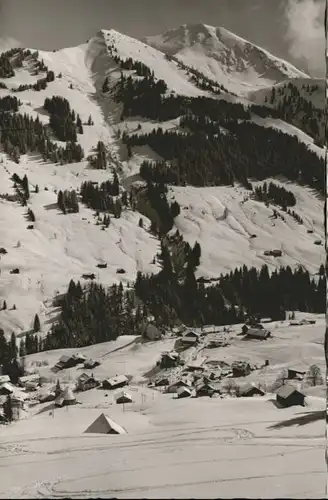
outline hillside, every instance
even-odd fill
[[[0,460],[3,473],[0,483],[0,498],[99,498],[166,498],[240,497],[240,490],[248,498],[294,497],[317,498],[324,496],[326,473],[323,450],[325,395],[323,342],[326,302],[324,230],[324,154],[316,128],[320,113],[311,122],[307,119],[312,108],[293,90],[282,106],[246,98],[246,89],[258,89],[291,78],[304,82],[308,76],[224,30],[201,26],[192,40],[190,28],[179,53],[197,54],[198,70],[193,70],[166,51],[112,30],[101,30],[83,45],[49,52],[11,47],[0,55]],[[294,120],[293,113],[301,107],[308,113]],[[211,51],[220,49],[221,59],[214,62]],[[95,434],[89,428],[97,418]]]
[[[160,248],[159,237],[151,231],[151,214],[127,204],[119,217],[111,216],[110,226],[104,228],[92,208],[80,203],[78,213],[62,214],[57,202],[59,190],[74,190],[80,195],[81,184],[86,181],[97,182],[113,181],[114,170],[119,174],[122,192],[140,180],[139,169],[144,160],[160,161],[162,157],[146,140],[142,146],[133,146],[130,152],[122,135],[142,137],[157,127],[184,135],[185,130],[180,124],[180,115],[191,100],[203,97],[217,103],[217,97],[199,88],[175,61],[170,61],[157,49],[112,30],[102,30],[84,45],[51,52],[39,51],[33,57],[33,49],[18,63],[19,55],[9,55],[15,68],[13,75],[1,79],[0,99],[10,95],[20,100],[19,113],[41,121],[55,145],[64,146],[49,125],[49,114],[44,107],[45,100],[58,96],[66,100],[83,125],[83,133],[78,133],[76,139],[85,154],[80,162],[58,162],[58,154],[48,159],[41,152],[21,154],[18,162],[4,151],[0,154],[1,198],[0,224],[2,245],[9,253],[1,257],[1,273],[0,302],[6,299],[7,309],[0,312],[0,326],[8,333],[23,334],[31,328],[36,312],[40,317],[44,335],[59,312],[51,306],[53,298],[65,292],[70,279],[81,280],[82,275],[95,273],[96,279],[107,286],[115,282],[132,283],[138,273],[156,273],[162,268],[156,256]],[[325,259],[323,246],[313,244],[317,240],[323,240],[322,199],[310,189],[300,187],[291,181],[287,188],[296,194],[296,215],[304,219],[301,225],[291,216],[275,221],[271,217],[276,205],[268,206],[253,199],[243,186],[175,186],[170,189],[169,200],[178,201],[181,210],[174,222],[172,232],[178,229],[186,242],[193,246],[197,240],[203,249],[197,277],[214,278],[243,264],[261,266],[266,263],[271,270],[283,266],[304,266],[314,276]],[[164,80],[168,89],[162,94],[162,108],[168,110],[165,99],[171,99],[172,118],[164,121],[143,116],[121,116],[124,103],[115,97],[119,81],[131,78],[135,85],[142,81],[141,73],[147,68],[152,72],[155,83]],[[33,230],[27,230],[26,209],[16,201],[10,201],[18,189],[11,179],[14,174],[28,177],[30,191],[27,206],[36,215]],[[259,117],[253,114],[251,119],[263,127],[277,127],[287,136],[297,134],[302,145],[314,143],[309,136],[279,120]],[[104,143],[107,157],[106,168],[91,169],[89,155],[94,155],[98,140]],[[38,90],[31,87],[51,71],[55,78]],[[299,73],[277,61],[275,72],[282,71],[291,76]],[[264,250],[282,249],[282,256],[278,258],[264,256]],[[322,157],[323,149],[313,145],[313,151]],[[13,268],[19,268],[21,274],[9,274]],[[100,269],[95,266],[105,262],[108,267]],[[124,268],[125,274],[117,274],[118,268]],[[109,87],[104,91],[103,86],[106,79]],[[131,67],[137,61],[141,69]],[[122,63],[131,57],[132,63]],[[282,184],[271,176],[269,180]],[[144,227],[139,227],[140,217]]]
[[[271,86],[287,78],[308,78],[306,74],[287,62],[279,59],[265,50],[249,42],[221,27],[215,27],[202,24],[189,25],[187,24],[159,35],[145,38],[145,42],[168,55],[173,56],[186,65],[199,71],[207,77],[215,80],[233,92],[242,95],[249,91],[258,88]]]
[[[324,423],[323,412],[325,405],[322,386],[307,388],[306,407],[277,408],[273,393],[254,398],[226,396],[177,399],[177,394],[166,394],[162,387],[147,387],[146,373],[152,368],[162,352],[173,348],[174,338],[143,344],[130,337],[123,337],[118,341],[100,344],[83,349],[82,354],[102,362],[93,371],[98,380],[120,373],[126,373],[131,378],[127,390],[132,397],[133,403],[121,405],[114,402],[119,390],[92,389],[74,394],[79,404],[56,409],[51,402],[35,404],[38,393],[46,394],[59,378],[62,387],[75,387],[76,377],[82,373],[78,368],[64,369],[56,375],[50,370],[61,354],[71,354],[73,350],[55,351],[28,356],[27,369],[38,369],[44,384],[37,392],[25,394],[31,401],[29,416],[9,426],[0,426],[2,446],[1,457],[4,473],[0,488],[1,498],[54,497],[59,498],[77,496],[82,499],[91,496],[130,498],[204,497],[215,498],[220,487],[220,496],[237,497],[242,486],[245,497],[254,497],[271,498],[273,489],[277,498],[295,497],[318,498],[324,495],[326,472],[323,458],[324,440]],[[320,359],[324,318],[322,314],[316,325],[302,326],[290,326],[287,322],[268,325],[274,336],[265,347],[252,340],[252,361],[261,364],[268,357],[271,365],[255,371],[247,379],[270,385],[284,367],[289,367],[296,355],[306,365]],[[201,344],[198,352],[209,366],[213,360],[229,363],[237,357],[248,358],[237,335],[240,325],[235,325],[225,334],[230,336],[232,346],[219,349],[207,349]],[[103,413],[122,427],[126,433],[121,435],[89,434],[84,431]],[[222,331],[208,335],[208,339],[222,336]],[[189,348],[189,357],[195,357],[194,348]],[[231,386],[232,382],[223,378],[221,382]],[[235,381],[241,385],[247,381],[239,378]],[[14,480],[13,469],[18,473]]]

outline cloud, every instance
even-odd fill
[[[325,45],[324,16],[326,0],[288,0],[285,12],[285,16],[287,24],[287,32],[285,37],[288,44],[288,49],[291,56],[302,65],[304,69],[311,73],[314,76],[324,76],[325,72]]]

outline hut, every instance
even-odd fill
[[[283,407],[288,407],[300,405],[300,406],[304,406],[305,402],[305,395],[300,392],[294,387],[288,385],[284,385],[276,392],[276,401]]]
[[[14,386],[9,382],[7,382],[0,385],[0,395],[6,395],[13,394],[14,392]]]
[[[94,388],[100,385],[100,383],[92,376],[88,376],[90,375],[84,373],[78,377],[76,385],[77,390],[82,391],[86,391]]]
[[[191,382],[186,380],[177,380],[177,381],[173,383],[168,387],[167,392],[170,393],[177,393],[179,388],[183,387],[187,387],[190,388],[191,386]]]
[[[200,381],[200,382],[196,384],[196,396],[198,397],[202,397],[206,396],[211,397],[215,391],[214,387],[210,384],[206,382],[202,381]]]
[[[101,364],[97,361],[90,359],[89,359],[84,362],[84,368],[87,369],[92,369],[100,365]]]
[[[243,397],[263,396],[266,395],[264,394],[266,393],[256,386],[252,384],[248,384],[241,388],[240,389],[240,396]]]
[[[295,368],[288,368],[287,371],[287,378],[290,380],[296,379],[297,380],[303,380],[304,377],[306,373],[306,370],[294,367]]]
[[[248,339],[267,340],[270,336],[271,338],[271,332],[265,329],[253,328],[249,328],[246,334],[245,338]]]
[[[122,393],[117,394],[116,399],[116,403],[119,404],[132,403],[133,401],[132,396],[128,393],[124,391],[120,392]]]
[[[129,382],[127,377],[123,375],[116,375],[116,376],[109,379],[105,379],[102,383],[102,385],[103,389],[110,390],[117,389],[125,386],[128,385],[128,381]]]
[[[5,383],[10,382],[10,377],[7,375],[0,375],[0,385],[1,385]]]
[[[30,375],[26,375],[19,378],[18,384],[22,387],[27,387],[32,384],[36,386],[38,386],[40,381],[40,375],[38,374],[28,374]]]
[[[237,361],[232,363],[231,367],[232,369],[232,373],[233,377],[244,377],[250,374],[252,370],[250,365],[248,362],[244,361]]]
[[[73,356],[67,355],[62,355],[59,360],[54,367],[53,370],[55,372],[61,371],[61,370],[69,368],[76,366],[76,361]]]
[[[85,433],[106,434],[126,434],[126,430],[111,419],[102,413],[85,431]]]
[[[43,403],[55,401],[56,397],[55,393],[50,391],[46,391],[48,392],[42,392],[44,393],[40,394],[38,400],[39,398],[40,403]]]
[[[155,387],[158,387],[169,386],[170,382],[169,378],[165,376],[161,376],[163,377],[158,377],[154,382]]]
[[[194,345],[198,343],[200,338],[200,334],[192,330],[188,330],[190,331],[185,332],[181,339],[180,339],[182,344],[187,345]]]
[[[177,393],[177,398],[180,399],[188,397],[191,397],[192,393],[192,392],[191,388],[184,386],[182,386],[178,388]]]
[[[173,351],[172,352],[164,353],[162,355],[159,363],[161,368],[166,369],[176,367],[179,363],[179,354]]]

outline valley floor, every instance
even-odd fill
[[[131,380],[127,389],[133,400],[131,404],[115,404],[116,391],[95,389],[75,394],[79,404],[54,410],[51,402],[32,406],[22,419],[8,426],[0,426],[0,498],[242,498],[322,498],[325,494],[326,473],[325,454],[325,397],[323,385],[303,390],[306,395],[306,407],[277,408],[274,394],[269,392],[263,397],[243,398],[225,397],[177,399],[175,394],[165,394],[161,390],[148,387],[145,373],[152,369],[162,352],[173,350],[176,338],[171,337],[155,342],[141,343],[139,338],[125,336],[117,340],[80,349],[81,353],[102,363],[91,371],[98,380],[125,373]],[[239,383],[253,381],[268,384],[273,382],[282,370],[300,361],[307,367],[314,362],[323,367],[323,345],[324,317],[320,314],[313,325],[291,326],[288,321],[267,324],[274,337],[266,342],[252,341],[245,344],[237,335],[241,325],[236,325],[224,334],[230,342],[229,346],[215,349],[189,348],[190,356],[204,359],[205,363],[214,359],[230,363],[241,358],[260,363],[269,357],[270,365],[255,371],[246,378],[234,379]],[[27,368],[37,370],[49,386],[53,386],[58,377],[62,386],[72,386],[84,369],[74,367],[55,374],[50,370],[62,355],[76,352],[72,349],[39,353],[27,357]],[[85,434],[85,430],[103,413],[127,430],[124,435]],[[205,338],[215,338],[215,334],[208,333]],[[306,315],[298,314],[297,320]]]

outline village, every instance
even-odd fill
[[[269,359],[274,352],[276,344],[280,345],[282,332],[297,328],[301,332],[316,326],[316,320],[312,317],[302,317],[295,319],[295,314],[289,321],[272,323],[270,319],[252,320],[243,325],[227,327],[207,327],[192,329],[183,326],[164,332],[152,324],[147,324],[141,336],[130,341],[128,349],[142,350],[152,346],[170,345],[171,349],[160,349],[154,363],[138,377],[129,374],[128,365],[125,361],[126,371],[113,374],[112,368],[107,371],[106,367],[111,358],[110,353],[106,360],[89,357],[85,354],[74,352],[63,354],[49,366],[49,362],[35,361],[31,364],[25,359],[26,373],[14,385],[6,375],[0,375],[0,423],[4,425],[38,414],[37,408],[52,415],[62,408],[81,404],[81,396],[92,391],[96,400],[106,401],[105,408],[115,405],[123,405],[123,409],[136,403],[136,392],[143,403],[147,393],[166,395],[175,399],[194,398],[248,398],[270,396],[277,410],[294,406],[306,407],[307,393],[322,387],[323,381],[320,368],[315,363],[290,361],[280,368]],[[100,414],[99,432],[115,433],[121,425],[115,423],[108,427],[110,417]],[[52,360],[57,352],[52,351]]]

